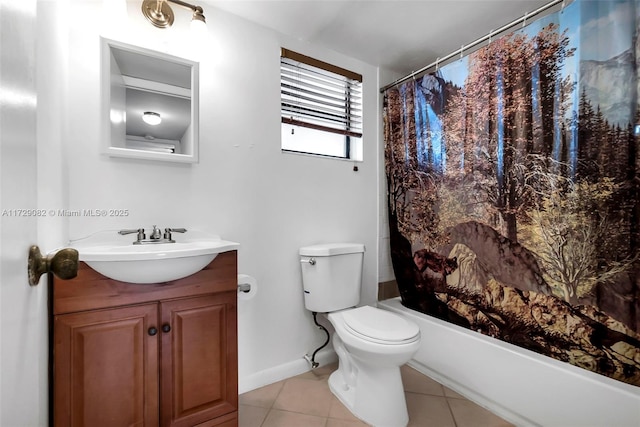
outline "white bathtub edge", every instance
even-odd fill
[[[477,393],[460,383],[431,369],[423,364],[415,360],[411,360],[407,364],[418,371],[476,404],[486,409],[501,418],[517,426],[526,427],[541,427],[539,425],[504,406]]]
[[[420,327],[424,344],[409,364],[421,372],[508,421],[520,426],[543,426],[584,427],[591,426],[640,427],[640,387],[624,383],[483,335],[404,307],[398,298],[378,302],[378,307],[398,313],[415,321]],[[429,338],[439,340],[439,346],[427,346]]]

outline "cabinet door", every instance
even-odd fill
[[[160,332],[154,333],[153,328],[158,328],[157,322],[158,316],[157,304],[143,305],[54,316],[54,422],[56,426],[89,426],[93,427],[134,426],[158,426],[158,341]]]
[[[225,292],[202,297],[160,302],[162,335],[161,348],[161,426],[192,426],[217,417],[237,411],[237,347],[236,292]]]

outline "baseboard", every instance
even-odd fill
[[[299,359],[293,360],[289,362],[239,378],[238,387],[238,393],[240,394],[295,376],[312,370],[306,359],[301,355]],[[318,352],[315,359],[321,366],[336,362],[338,359],[334,349],[326,349]]]
[[[407,364],[418,371],[466,398],[505,420],[517,426],[526,427],[538,427],[539,425],[504,406],[470,389],[464,385],[412,359]]]

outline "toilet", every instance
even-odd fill
[[[324,313],[335,329],[332,342],[339,359],[338,369],[329,377],[329,386],[332,392],[356,417],[375,427],[402,427],[408,424],[408,416],[400,370],[400,366],[409,361],[420,346],[420,332],[417,325],[396,314],[369,306],[356,307],[360,301],[363,259],[365,250],[364,244],[352,243],[333,243],[302,247],[299,251],[302,273],[305,307],[314,313]]]

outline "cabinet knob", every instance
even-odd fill
[[[148,334],[151,336],[153,336],[157,334],[158,330],[154,327],[150,327],[148,330]]]
[[[165,333],[167,333],[171,331],[171,326],[169,324],[166,324],[162,325],[162,331]]]

